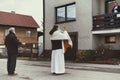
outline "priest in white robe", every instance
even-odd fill
[[[51,73],[56,74],[64,74],[65,72],[65,65],[64,54],[67,49],[67,48],[72,47],[72,43],[71,39],[66,30],[66,27],[64,27],[64,31],[60,30],[58,27],[58,25],[54,25],[53,29],[50,31],[51,38],[50,39],[52,44],[52,48],[51,61]]]

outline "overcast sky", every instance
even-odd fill
[[[39,25],[40,26],[41,26],[41,22],[43,18],[43,0],[0,0],[0,11],[2,11],[9,12],[14,11],[19,14],[23,14],[32,16]]]

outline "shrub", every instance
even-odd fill
[[[77,61],[90,61],[95,60],[95,54],[93,50],[82,50],[78,52],[77,55]]]
[[[95,51],[96,59],[102,59],[102,60],[110,58],[111,50],[107,47],[102,44],[100,46],[99,44]]]

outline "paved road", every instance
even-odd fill
[[[120,65],[111,65],[95,64],[86,64],[76,63],[66,62],[66,74],[62,75],[52,75],[50,72],[50,62],[42,61],[31,61],[19,60],[17,61],[16,72],[19,74],[16,76],[8,76],[7,73],[6,68],[6,64],[7,60],[5,59],[0,59],[0,80],[120,80]]]

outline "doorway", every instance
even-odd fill
[[[65,54],[65,60],[74,61],[76,58],[76,54],[78,50],[78,32],[70,32],[69,34],[73,43],[73,47],[68,49]]]
[[[111,14],[113,9],[115,5],[115,0],[106,0],[105,3],[105,12]]]

